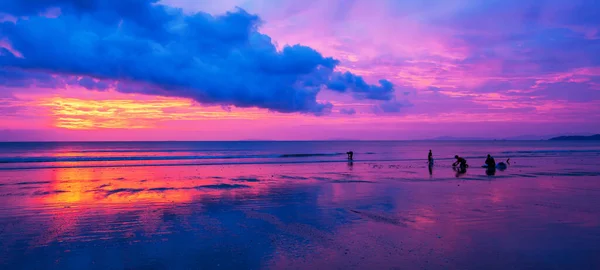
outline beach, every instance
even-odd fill
[[[600,160],[600,142],[529,141],[452,141],[336,142],[240,142],[2,143],[0,158],[0,269],[600,269]],[[491,173],[482,168],[487,153],[493,155],[498,162],[511,158],[508,169]],[[456,154],[466,157],[470,166],[465,173],[457,173],[451,165]],[[427,163],[427,153],[431,148],[436,164],[430,168]],[[346,160],[346,151],[354,151],[354,161]]]

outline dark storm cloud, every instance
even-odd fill
[[[16,17],[25,16],[14,22],[0,22],[0,39],[8,40],[14,50],[19,52],[22,56],[3,50],[0,57],[0,85],[22,86],[41,83],[47,85],[76,84],[91,90],[103,91],[113,85],[117,91],[189,98],[205,104],[244,107],[258,107],[280,112],[302,112],[320,114],[328,112],[333,105],[316,101],[317,94],[324,88],[350,93],[359,99],[392,100],[395,86],[387,80],[380,80],[378,85],[367,84],[361,77],[348,72],[342,74],[334,71],[339,61],[322,55],[312,48],[300,45],[286,46],[279,51],[269,36],[259,33],[260,18],[240,9],[218,16],[203,13],[185,14],[180,10],[163,6],[152,0],[9,0],[0,2],[0,13],[10,14]],[[55,12],[54,16],[41,16],[51,12]]]

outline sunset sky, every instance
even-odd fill
[[[593,0],[492,0],[486,1],[456,0],[166,0],[2,0],[0,4],[0,140],[218,140],[423,139],[441,136],[501,138],[523,135],[600,134],[600,2]]]

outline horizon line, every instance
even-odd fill
[[[143,143],[154,142],[330,142],[334,141],[345,142],[390,142],[411,141],[415,142],[422,141],[550,141],[550,139],[496,139],[482,138],[462,139],[459,138],[455,139],[334,139],[312,140],[268,140],[264,139],[256,140],[108,140],[104,141],[90,140],[75,140],[53,141],[34,140],[26,141],[0,141],[0,143],[70,143],[74,142],[89,143],[102,143],[139,142]]]

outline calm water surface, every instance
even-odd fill
[[[0,143],[0,269],[482,269],[600,269],[600,142],[521,142],[495,141],[491,142],[211,142],[115,143]],[[512,158],[508,170],[490,173],[479,167],[489,152],[499,161]],[[471,167],[464,173],[454,171],[450,165],[455,154],[466,157]],[[426,161],[428,149],[433,149],[436,164],[429,170]],[[345,151],[355,151],[355,162],[345,161]]]

